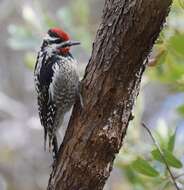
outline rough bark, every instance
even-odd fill
[[[146,59],[162,27],[168,12],[172,0],[106,0],[103,12],[102,22],[98,30],[96,38],[93,47],[92,56],[86,69],[84,78],[82,81],[82,94],[85,108],[81,109],[79,101],[76,102],[63,143],[60,148],[58,159],[54,169],[51,174],[48,187],[48,190],[102,190],[106,180],[109,177],[115,157],[121,147],[131,115],[132,108],[135,100],[138,94],[142,75],[145,69],[146,63]]]

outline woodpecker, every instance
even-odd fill
[[[57,139],[56,135],[58,130],[62,123],[65,113],[70,110],[75,101],[76,97],[80,94],[79,91],[79,77],[76,70],[77,66],[77,63],[70,52],[71,46],[78,45],[81,43],[76,41],[71,41],[69,35],[60,28],[55,27],[48,30],[47,34],[44,38],[39,52],[38,53],[37,60],[35,65],[34,74],[35,85],[37,94],[38,108],[39,115],[41,124],[44,129],[44,148],[46,151],[47,136],[49,139],[49,151],[51,150],[51,146],[53,146],[53,157],[56,158],[58,150],[58,146]]]

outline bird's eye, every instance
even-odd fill
[[[48,41],[44,40],[43,45],[43,46],[47,46],[49,44]]]
[[[58,39],[54,39],[49,41],[49,44],[60,44],[63,40],[59,38]]]

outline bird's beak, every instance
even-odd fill
[[[78,41],[68,41],[68,46],[80,45],[80,42]]]
[[[76,45],[80,45],[80,42],[76,41],[72,41],[68,40],[68,41],[63,42],[60,44],[58,44],[58,46],[59,48],[63,48],[72,46]]]

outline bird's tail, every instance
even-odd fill
[[[53,148],[52,151],[53,155],[53,159],[56,159],[57,158],[58,150],[58,144],[56,134],[53,138],[52,143]]]
[[[55,160],[57,156],[58,150],[58,144],[56,135],[49,135],[49,152],[52,152],[53,158]],[[48,137],[44,138],[47,139],[47,138]],[[45,145],[46,147],[46,142]]]
[[[44,127],[44,151],[46,151],[46,147],[47,139],[47,131]]]
[[[44,127],[44,151],[46,151],[47,141],[47,136],[49,136],[49,152],[52,152],[53,156],[53,159],[57,159],[56,158],[58,151],[58,144],[56,135],[52,136],[54,135],[48,135],[47,131]]]

